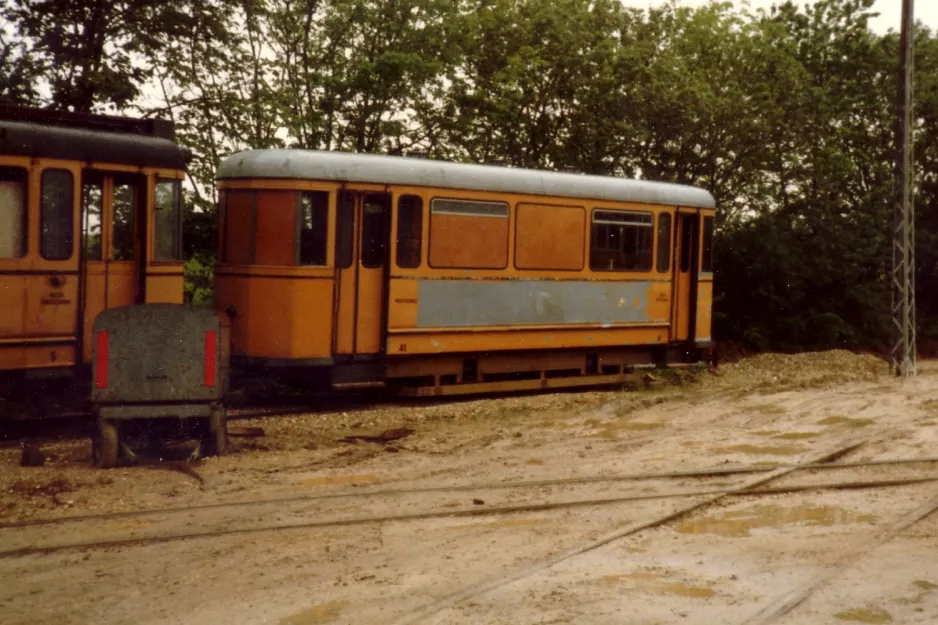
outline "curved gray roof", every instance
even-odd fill
[[[163,167],[175,169],[185,169],[190,156],[190,151],[164,137],[139,135],[119,132],[107,132],[99,130],[49,125],[0,119],[0,153],[27,156],[116,163],[144,167]]]
[[[288,149],[240,151],[224,159],[217,170],[216,179],[259,178],[307,179],[450,188],[456,189],[570,197],[599,200],[661,204],[714,209],[715,201],[708,191],[693,186],[610,177],[448,162],[404,157]]]

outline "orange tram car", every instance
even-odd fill
[[[0,379],[5,390],[21,388],[23,381],[75,377],[76,372],[89,373],[93,349],[92,331],[95,318],[105,310],[146,303],[183,303],[183,288],[181,186],[190,154],[175,142],[172,122],[69,113],[0,105]]]
[[[251,150],[230,155],[219,166],[219,250],[215,278],[215,312],[229,317],[231,365],[241,371],[325,381],[334,388],[388,386],[412,395],[439,395],[616,383],[640,367],[703,364],[712,360],[711,316],[713,285],[712,242],[715,202],[707,191],[690,186],[598,176],[443,162],[413,158],[290,150]]]

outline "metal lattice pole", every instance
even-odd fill
[[[892,318],[895,339],[892,352],[892,364],[897,374],[904,377],[915,375],[916,365],[914,262],[914,209],[912,201],[912,80],[913,58],[913,0],[903,0],[900,48],[899,117],[897,137],[896,200],[894,209],[893,234]]]

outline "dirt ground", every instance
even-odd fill
[[[179,461],[101,471],[90,467],[90,442],[79,440],[44,445],[50,461],[42,468],[20,468],[18,445],[0,450],[0,623],[266,623],[286,625],[389,623],[489,624],[606,623],[938,623],[938,511],[906,526],[938,503],[938,363],[922,361],[917,378],[894,379],[882,361],[839,351],[795,356],[764,355],[720,367],[718,374],[666,375],[648,389],[559,393],[427,404],[399,402],[327,412],[235,420],[231,426],[261,428],[264,436],[233,438],[234,454],[196,461],[187,472]],[[786,472],[791,464],[815,461],[856,444],[834,463],[933,458],[925,462]],[[769,477],[774,494],[718,496]],[[802,486],[891,480],[890,487],[807,489]],[[707,475],[677,475],[624,479],[637,474],[668,474],[707,470]],[[104,515],[40,525],[35,521]],[[697,503],[698,510],[666,520]]]

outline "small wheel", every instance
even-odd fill
[[[203,438],[202,444],[206,451],[206,455],[225,455],[228,450],[228,442],[226,420],[226,413],[224,408],[220,407],[212,410],[209,421],[209,434]]]
[[[95,443],[95,457],[96,465],[100,468],[112,468],[117,466],[119,451],[119,429],[116,422],[104,419],[98,419],[98,433]]]

